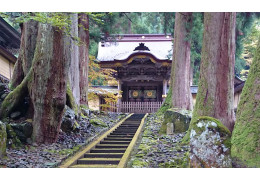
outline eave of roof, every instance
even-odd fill
[[[20,40],[21,36],[19,32],[17,31],[9,24],[2,18],[0,16],[0,28],[1,32],[7,35],[8,37],[9,38],[5,40],[7,41],[11,41],[10,44],[11,42],[11,47],[16,48],[16,49],[20,47]]]
[[[105,41],[108,42],[115,42],[113,41],[122,42],[146,42],[163,41],[172,41],[173,39],[171,35],[171,34],[138,34],[113,34],[109,36],[111,37],[107,37]]]
[[[12,62],[13,63],[15,63],[17,59],[14,55],[5,49],[4,47],[0,46],[0,54],[8,60]]]
[[[151,58],[157,62],[158,63],[165,63],[163,62],[171,63],[172,61],[173,60],[165,59],[160,59],[155,56],[151,53],[150,52],[138,51],[139,52],[135,52],[131,54],[127,57],[124,59],[120,59],[122,60],[115,59],[111,61],[100,61],[99,64],[111,64],[120,63],[125,64],[123,63],[128,63],[129,59],[130,59],[136,56],[136,57],[144,55]]]

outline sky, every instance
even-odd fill
[[[62,12],[107,12],[107,11],[114,12],[174,12],[178,11],[195,12],[230,12],[228,11],[244,12],[248,11],[253,12],[260,12],[259,3],[255,0],[161,0],[157,1],[149,0],[129,0],[131,1],[123,0],[75,0],[71,1],[59,0],[43,0],[39,1],[35,0],[14,0],[10,1],[1,1],[0,12],[27,12],[31,11],[38,12],[46,11],[57,12],[57,11]]]

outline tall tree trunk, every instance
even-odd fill
[[[174,42],[174,46],[173,59],[174,63],[172,63],[172,72],[171,76],[172,82],[171,87],[172,85],[172,106],[178,108],[189,110],[192,110],[192,98],[190,88],[190,42],[188,39],[188,35],[191,28],[192,20],[191,21],[192,13],[176,13],[175,19]]]
[[[33,21],[30,21],[24,24],[22,36],[22,41],[20,53],[15,70],[20,72],[13,73],[17,76],[21,76],[25,78],[14,78],[12,81],[14,89],[4,100],[0,108],[0,119],[9,116],[15,108],[21,105],[25,97],[29,97],[33,111],[33,140],[37,143],[54,143],[57,139],[60,128],[61,120],[66,101],[66,94],[69,65],[71,58],[71,54],[70,50],[71,46],[71,39],[61,30],[48,24],[44,24]],[[31,32],[33,36],[29,36]]]
[[[238,107],[235,126],[232,134],[231,143],[232,144],[231,149],[231,156],[240,160],[243,164],[249,167],[260,167],[260,38],[259,36],[258,46],[256,52],[255,57],[252,64],[250,68],[249,74],[242,92],[240,100]]]
[[[63,110],[65,106],[66,100],[66,87],[68,67],[68,63],[70,59],[70,53],[68,50],[70,47],[69,38],[65,36],[62,31],[48,24],[40,24],[39,29],[39,33],[37,39],[37,45],[34,58],[34,62],[32,70],[32,80],[29,84],[29,91],[32,101],[34,107],[33,126],[33,138],[34,142],[39,143],[51,143],[56,142],[58,135],[60,127]]]
[[[235,116],[234,118],[233,98],[234,100],[234,72],[235,50],[235,35],[236,13],[204,13],[204,32],[201,63],[200,74],[198,93],[196,98],[196,102],[189,130],[185,137],[184,136],[184,141],[189,139],[190,130],[193,125],[194,121],[200,116],[208,116],[213,117],[219,120],[231,131],[233,130]]]
[[[79,16],[79,36],[81,43],[79,47],[79,56],[80,66],[79,64],[80,72],[80,85],[79,83],[80,89],[80,104],[88,105],[88,81],[89,61],[89,17],[88,15],[84,13],[80,13]]]
[[[79,84],[80,80],[79,65],[79,48],[75,40],[71,39],[71,43],[70,41],[71,46],[70,50],[71,58],[69,68],[69,75],[68,73],[69,84],[73,97],[75,103],[73,108],[76,112],[80,104],[80,88]],[[78,37],[78,15],[76,14],[71,14],[71,33],[72,37]]]

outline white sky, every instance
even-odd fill
[[[54,11],[79,12],[108,12],[106,11],[115,12],[130,12],[128,11],[137,12],[173,12],[180,11],[201,12],[205,12],[209,11],[214,12],[227,12],[229,11],[244,12],[248,11],[253,12],[259,12],[260,10],[259,1],[255,0],[155,0],[157,1],[151,0],[12,0],[10,1],[5,0],[1,1],[0,10],[2,12],[21,12],[32,11],[36,12],[49,11],[56,12]]]

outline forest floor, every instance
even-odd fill
[[[185,134],[186,133],[176,133],[172,135],[167,135],[159,133],[160,128],[163,121],[163,117],[155,114],[150,114],[147,118],[143,132],[142,137],[139,138],[139,143],[133,152],[130,159],[128,163],[128,167],[137,168],[184,168],[188,167],[188,158],[189,146],[181,145],[181,141]]]
[[[27,144],[15,149],[11,148],[7,148],[7,157],[3,159],[0,159],[0,167],[13,168],[45,168],[56,167],[60,165],[63,161],[74,154],[79,150],[89,143],[98,136],[112,127],[120,120],[126,115],[124,114],[117,114],[113,114],[99,115],[91,114],[88,120],[85,118],[78,122],[79,124],[79,132],[73,132],[69,133],[61,132],[58,139],[57,143],[55,143],[48,145],[43,144],[41,145],[32,144],[32,145]],[[95,126],[90,124],[89,121],[91,119],[97,119],[102,121],[107,125],[106,127],[100,126]]]
[[[59,166],[63,161],[74,154],[101,134],[111,128],[116,123],[123,118],[126,114],[116,114],[96,115],[92,114],[88,119],[84,119],[78,122],[80,127],[79,132],[73,132],[69,133],[61,132],[57,141],[59,142],[48,145],[43,144],[39,146],[35,144],[31,145],[27,144],[15,149],[11,148],[7,148],[7,157],[0,160],[0,167],[15,168],[51,168]],[[155,114],[150,114],[146,120],[142,135],[139,139],[135,149],[132,154],[127,167],[134,168],[165,168],[188,167],[188,158],[189,146],[185,146],[180,144],[182,138],[184,137],[185,133],[178,133],[171,135],[158,134],[163,121],[162,117]],[[106,123],[108,127],[90,125],[89,120],[91,119],[98,119]]]

